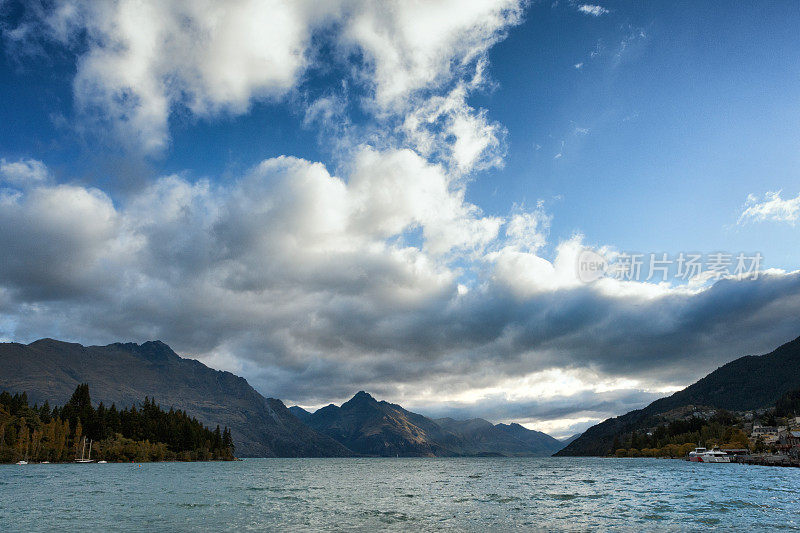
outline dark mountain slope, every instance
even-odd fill
[[[508,456],[548,456],[563,447],[559,441],[541,432],[530,430],[516,423],[510,425],[504,424],[493,425],[488,421],[481,419],[472,419],[464,421],[459,421],[448,418],[435,420],[448,433],[456,435],[458,439],[448,440],[443,436],[441,443],[464,455],[475,455],[498,454]]]
[[[562,444],[562,448],[565,447],[574,441],[581,436],[581,433],[577,433],[567,437],[559,440]]]
[[[340,407],[330,405],[320,409],[307,418],[307,423],[315,429],[332,437],[354,451],[367,455],[390,456],[398,455],[407,456],[504,455],[513,456],[550,455],[562,447],[560,442],[542,433],[529,430],[515,424],[519,429],[501,425],[495,426],[485,420],[479,418],[462,421],[446,418],[433,420],[419,414],[408,411],[398,405],[376,400],[367,393],[362,391]],[[301,409],[296,412],[300,417],[306,417],[307,412]]]
[[[531,455],[532,451],[525,443],[483,419],[478,418],[460,421],[449,418],[442,418],[434,420],[441,429],[434,437],[444,446],[453,451],[463,455]]]
[[[344,456],[352,453],[336,441],[309,428],[290,413],[280,400],[263,398],[242,378],[228,372],[214,370],[195,360],[181,358],[166,345],[158,341],[85,347],[79,344],[43,339],[27,345],[12,343],[0,343],[0,389],[12,392],[27,392],[30,402],[61,404],[66,403],[77,384],[89,383],[94,401],[128,407],[148,396],[165,408],[183,409],[209,427],[227,426],[231,429],[238,456]]]
[[[298,406],[293,406],[288,408],[291,413],[297,418],[305,423],[311,417],[312,413]]]
[[[742,411],[770,407],[786,392],[800,388],[800,337],[767,354],[759,356],[745,356],[724,365],[690,386],[667,397],[657,400],[646,407],[600,423],[590,428],[556,455],[605,455],[611,451],[614,436],[653,425],[659,415],[680,407],[689,406],[704,406],[735,411]]]
[[[526,444],[529,449],[534,450],[535,453],[543,455],[551,455],[565,446],[565,444],[545,433],[528,429],[516,423],[510,424],[497,424],[495,427],[505,432]]]
[[[432,421],[420,415],[406,411],[399,406],[383,402],[379,402],[362,390],[340,407],[329,405],[313,413],[307,423],[316,430],[332,437],[351,450],[366,455],[389,456],[444,456],[455,454],[440,445],[431,438],[432,434],[440,432],[440,428]]]

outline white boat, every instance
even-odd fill
[[[28,463],[29,462],[25,460],[21,460],[16,463],[18,465],[27,465]]]
[[[90,463],[95,462],[91,458],[91,454],[92,440],[89,441],[89,447],[88,458],[84,458],[84,454],[86,446],[86,438],[84,435],[81,457],[80,459],[76,459],[75,463]]]
[[[689,461],[693,462],[712,463],[731,463],[731,457],[726,453],[716,448],[709,450],[703,447],[699,447],[689,453]]]
[[[707,453],[707,449],[703,447],[698,447],[688,453],[688,460],[692,462],[702,462],[701,458],[703,454]]]
[[[97,464],[107,464],[107,461],[103,460],[101,460],[97,462],[99,463]]]

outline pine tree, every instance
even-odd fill
[[[223,447],[227,449],[232,453],[234,448],[233,442],[231,434],[230,429],[226,426],[223,432]]]
[[[109,409],[101,402],[96,409],[92,407],[88,385],[80,384],[69,402],[62,407],[51,408],[47,402],[41,407],[28,407],[26,394],[0,393],[0,463],[27,457],[34,461],[70,461],[80,457],[85,438],[95,441],[93,457],[109,460],[135,460],[144,461],[171,459],[198,460],[232,458],[233,442],[228,427],[221,431],[219,425],[212,431],[184,411],[171,409],[167,412],[162,410],[151,397],[147,397],[141,405],[119,410],[113,404]]]
[[[39,415],[43,423],[48,424],[51,420],[51,409],[48,401],[45,401],[40,410]]]
[[[211,448],[214,450],[219,450],[222,446],[222,437],[220,427],[221,426],[217,425],[215,431],[214,429],[214,434],[213,443]]]

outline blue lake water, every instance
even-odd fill
[[[0,465],[0,531],[81,530],[105,531],[286,530],[434,530],[477,531],[513,529],[572,529],[669,530],[726,529],[757,530],[800,529],[800,469],[721,464],[713,465],[654,459],[527,458],[378,458],[372,459],[254,459],[230,463],[191,463],[56,465]]]

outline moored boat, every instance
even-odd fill
[[[699,447],[689,453],[688,460],[692,462],[715,463],[731,463],[731,457],[726,453],[716,448],[709,450],[703,447]]]
[[[82,449],[81,458],[74,461],[77,463],[90,463],[95,462],[91,458],[92,440],[89,441],[89,449],[88,458],[84,458],[84,455],[86,447],[86,438],[84,435]]]

